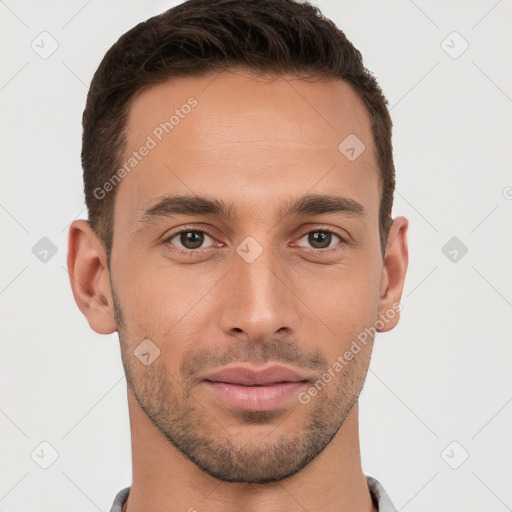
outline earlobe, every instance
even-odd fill
[[[84,220],[77,220],[72,223],[69,229],[67,262],[73,296],[80,310],[86,318],[91,328],[99,334],[109,334],[117,330],[114,318],[112,298],[105,250],[99,239],[91,227],[89,222]]]
[[[408,247],[407,240],[408,220],[403,217],[398,217],[394,219],[388,235],[381,284],[381,297],[379,307],[379,317],[381,321],[379,325],[383,325],[378,332],[385,332],[394,328],[398,323],[401,309],[400,302],[403,290],[408,263]]]

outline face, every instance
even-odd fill
[[[267,482],[291,476],[322,452],[338,431],[357,400],[367,372],[373,340],[372,327],[393,309],[395,313],[380,330],[391,329],[397,322],[396,303],[401,293],[401,276],[395,279],[382,258],[379,237],[380,190],[376,151],[366,108],[351,87],[341,80],[325,79],[309,83],[290,76],[267,79],[241,71],[200,78],[179,78],[143,91],[132,102],[127,128],[126,171],[117,187],[114,214],[114,231],[109,278],[127,383],[141,408],[167,440],[207,473],[227,482]],[[388,291],[394,278],[395,290]]]

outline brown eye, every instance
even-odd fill
[[[341,237],[336,234],[329,231],[323,230],[318,230],[316,231],[312,231],[303,236],[300,240],[306,239],[308,244],[315,249],[326,249],[331,247],[331,242],[337,238],[339,242],[342,241]]]
[[[180,243],[186,248],[190,249],[194,249],[198,248],[202,245],[204,238],[204,234],[196,232],[188,231],[190,232],[185,232],[180,234]]]
[[[173,235],[166,240],[166,242],[181,248],[191,250],[201,248],[206,238],[212,240],[210,236],[205,233],[205,232],[197,230],[183,230]],[[174,240],[178,241],[173,243],[173,239]]]

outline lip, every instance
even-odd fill
[[[208,374],[203,377],[204,380],[249,386],[260,386],[274,384],[284,382],[292,382],[307,381],[308,377],[282,365],[274,365],[263,368],[257,368],[249,366],[237,365],[239,366],[230,367]]]
[[[209,390],[218,398],[230,407],[241,410],[256,411],[272,410],[284,405],[288,401],[297,394],[300,389],[306,385],[309,380],[307,376],[289,368],[279,365],[273,365],[262,369],[246,366],[237,366],[223,369],[204,376],[203,381]]]

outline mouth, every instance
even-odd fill
[[[239,366],[228,368],[206,375],[202,380],[212,394],[226,405],[234,409],[250,411],[263,411],[274,410],[287,404],[309,381],[308,377],[294,370],[278,365],[274,365],[263,369],[246,366]]]

